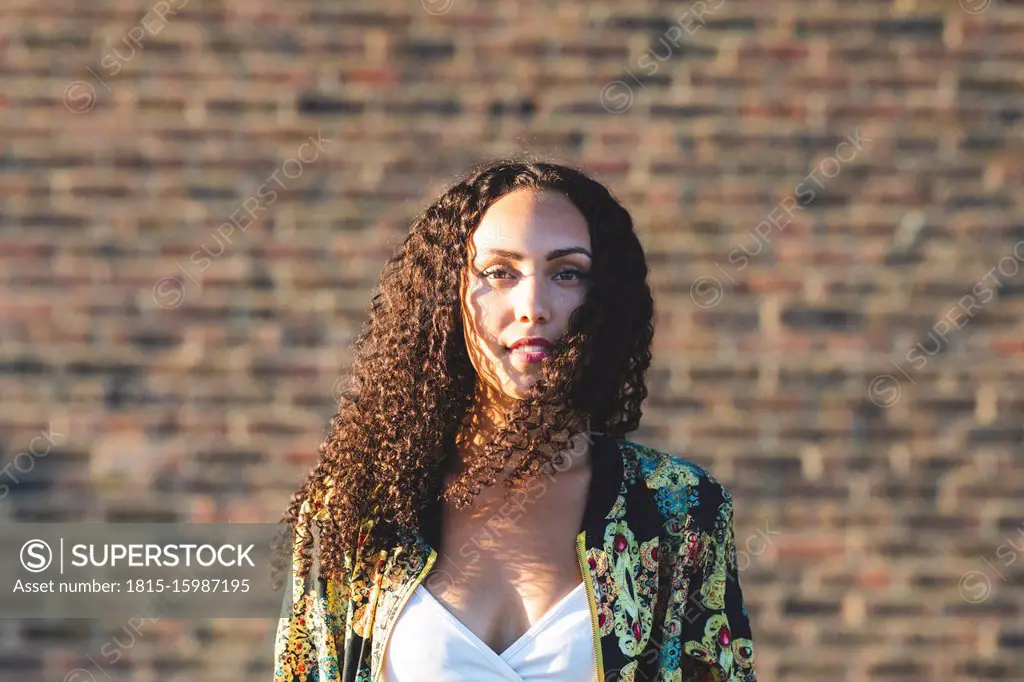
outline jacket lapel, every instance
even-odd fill
[[[429,571],[436,558],[436,553],[420,534],[412,543],[398,545],[376,571],[374,577],[377,593],[377,602],[373,606],[372,639],[370,662],[371,680],[376,681],[381,673],[383,657],[387,642],[399,613],[413,592]]]

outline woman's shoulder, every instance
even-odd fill
[[[296,546],[300,544],[305,536],[309,531],[311,522],[317,523],[327,521],[332,513],[328,505],[337,488],[334,480],[330,475],[326,475],[321,479],[322,485],[313,487],[300,506],[294,529]],[[376,522],[373,518],[364,518],[357,531],[361,534],[369,532]],[[350,565],[354,555],[349,549],[344,556],[346,565]],[[318,538],[313,537],[314,554],[320,551]]]
[[[312,520],[323,520],[326,516],[326,503],[333,492],[333,480],[328,474],[320,479],[321,486],[308,486],[297,514],[297,520],[303,524]]]
[[[731,511],[732,499],[730,491],[709,470],[678,454],[622,438],[619,443],[626,469],[638,483],[642,482],[653,494],[658,507],[665,516],[694,515],[713,521],[726,506]]]
[[[320,479],[321,485],[312,487],[300,507],[299,518],[304,521],[308,520],[325,521],[329,516],[328,506],[337,489],[334,478],[329,475],[325,475]]]

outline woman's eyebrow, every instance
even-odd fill
[[[568,255],[576,253],[584,254],[593,260],[592,254],[586,249],[582,247],[578,246],[552,250],[546,255],[546,260],[550,261]],[[494,248],[485,248],[483,252],[508,258],[512,260],[523,260],[523,256],[517,252]]]

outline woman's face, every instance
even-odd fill
[[[467,347],[473,366],[491,394],[520,400],[539,376],[540,361],[550,353],[544,345],[553,345],[568,328],[570,314],[584,302],[592,261],[590,236],[585,218],[567,197],[553,191],[517,190],[493,203],[471,235],[469,246],[469,266],[463,278],[463,309]]]

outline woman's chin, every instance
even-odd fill
[[[513,389],[517,400],[523,400],[536,383],[539,378],[539,373],[530,373],[518,377]]]
[[[536,383],[537,377],[525,376],[517,372],[514,374],[503,378],[500,385],[500,394],[506,398],[517,401],[522,400],[525,398],[530,388]]]

